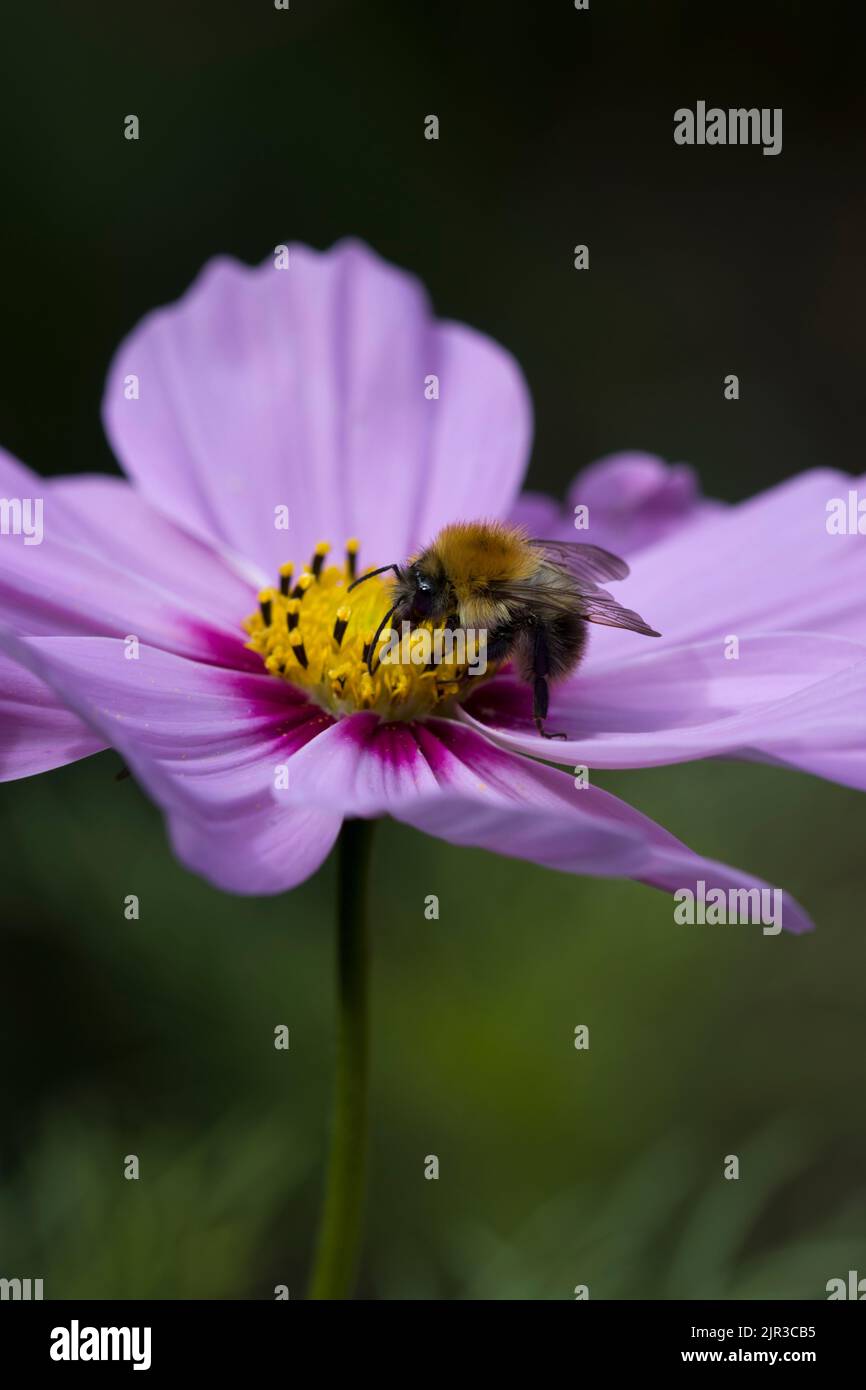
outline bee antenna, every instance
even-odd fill
[[[389,570],[393,570],[399,579],[401,572],[397,564],[388,564],[368,572],[363,575],[348,586],[348,592],[367,580]]]

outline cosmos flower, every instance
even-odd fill
[[[224,890],[258,895],[290,889],[325,859],[345,817],[392,816],[424,832],[575,873],[627,877],[665,889],[761,885],[752,875],[706,860],[621,800],[552,766],[624,769],[726,754],[785,763],[855,786],[866,786],[862,713],[866,691],[866,547],[859,538],[827,535],[826,499],[845,494],[851,479],[826,470],[806,474],[737,507],[702,502],[689,473],[644,456],[616,456],[582,475],[565,511],[535,494],[518,500],[531,440],[531,408],[520,369],[502,348],[466,326],[434,319],[420,284],[355,242],[343,242],[324,255],[293,246],[288,269],[213,260],[179,303],[149,315],[123,344],[110,369],[104,401],[105,427],[128,480],[91,475],[44,482],[7,456],[0,457],[0,491],[6,497],[44,499],[43,543],[0,536],[0,770],[6,779],[35,774],[112,746],[164,812],[175,852],[186,865]],[[455,670],[368,666],[365,647],[388,603],[385,577],[346,592],[353,574],[407,557],[449,521],[508,517],[563,536],[575,500],[590,507],[589,539],[631,555],[632,573],[616,592],[664,634],[658,642],[614,629],[594,629],[587,656],[572,678],[552,690],[550,725],[569,734],[555,747],[535,734],[529,692],[507,667],[473,683]],[[803,910],[787,898],[784,923],[795,931],[809,924]]]

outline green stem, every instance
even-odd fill
[[[350,819],[344,823],[339,842],[337,976],[337,1048],[334,1116],[322,1214],[308,1297],[318,1300],[348,1299],[353,1290],[362,1232],[367,1136],[368,1022],[368,947],[366,888],[374,821]]]

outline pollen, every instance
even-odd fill
[[[343,564],[325,564],[331,552],[328,542],[319,542],[308,566],[298,572],[290,562],[280,566],[277,586],[262,589],[257,596],[258,608],[244,621],[248,648],[258,653],[268,673],[302,690],[325,711],[338,716],[368,709],[388,720],[411,720],[448,712],[448,705],[471,692],[484,679],[444,645],[439,662],[428,659],[436,631],[429,623],[407,634],[387,627],[376,637],[383,619],[393,604],[389,580],[375,575],[348,593],[349,585],[364,572],[358,569],[359,542],[353,538],[346,542]]]

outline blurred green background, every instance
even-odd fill
[[[2,21],[4,371],[0,383],[0,443],[44,474],[114,468],[97,415],[105,368],[115,345],[145,311],[180,294],[209,255],[227,251],[254,262],[284,238],[324,246],[350,232],[423,277],[439,312],[474,324],[507,344],[527,372],[538,415],[530,484],[560,493],[580,466],[611,450],[635,446],[696,465],[708,492],[734,501],[807,466],[862,468],[866,213],[861,19],[853,6],[618,4],[393,3],[292,0],[289,12],[242,2],[119,7],[11,4]],[[630,884],[578,880],[424,839],[387,822],[379,826],[374,865],[373,1155],[361,1295],[382,1298],[569,1298],[579,1282],[596,1298],[823,1297],[826,1280],[866,1266],[864,803],[855,793],[782,770],[713,763],[597,778],[707,854],[741,864],[794,891],[819,923],[808,939],[766,938],[748,928],[675,928],[668,899]],[[109,755],[0,791],[2,870],[0,1276],[44,1277],[46,1297],[272,1297],[277,1282],[302,1295],[319,1194],[332,1084],[333,865],[284,900],[239,901],[210,890],[171,859],[159,815]],[[672,110],[697,101],[784,108],[784,152],[674,147]],[[571,270],[574,243],[590,244],[590,274]],[[724,402],[721,379],[739,373],[741,401]],[[122,1179],[126,1153],[141,1158],[140,1182]],[[140,895],[141,921],[123,919],[125,894]],[[725,1154],[741,1158],[740,1181],[722,1180]],[[424,920],[426,893],[440,893],[441,920]],[[441,117],[439,143],[422,139],[428,112]],[[137,145],[121,136],[128,112],[142,121]],[[289,1052],[273,1050],[275,1024],[291,1027]],[[440,1156],[440,1181],[423,1180],[424,1155]],[[573,1050],[576,1024],[590,1025],[590,1051]]]

